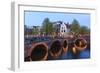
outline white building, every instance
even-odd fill
[[[70,26],[69,23],[65,23],[60,21],[61,22],[57,22],[56,25],[56,33],[60,33],[58,34],[63,37],[67,36],[67,34],[68,34],[70,30]]]
[[[69,34],[70,28],[69,23],[65,24],[67,23],[62,23],[60,27],[60,36],[67,36],[68,32]]]

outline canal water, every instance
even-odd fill
[[[87,47],[86,50],[79,52],[79,51],[75,53],[73,53],[73,52],[68,50],[68,52],[64,53],[63,53],[57,58],[53,58],[52,55],[51,57],[49,53],[48,57],[48,60],[66,60],[71,59],[69,60],[74,59],[89,59],[90,57],[90,49],[89,51]]]

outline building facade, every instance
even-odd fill
[[[58,21],[54,24],[55,28],[56,35],[63,37],[66,37],[70,31],[70,24],[69,23],[65,23],[61,21]]]

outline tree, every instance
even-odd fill
[[[34,26],[32,30],[32,34],[35,35],[39,34],[39,31],[38,26]]]
[[[24,25],[24,35],[28,35],[32,34],[32,29],[31,29],[26,25]]]
[[[80,34],[89,34],[90,33],[90,29],[89,28],[85,26],[81,26],[80,29]]]
[[[72,22],[70,30],[72,30],[70,31],[76,34],[79,34],[80,26],[79,22],[78,22],[75,18]]]
[[[53,28],[53,24],[54,23],[50,22],[49,18],[45,18],[42,24],[42,31],[47,35],[53,34],[52,33],[54,29]]]

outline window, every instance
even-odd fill
[[[64,31],[65,33],[65,30]]]

